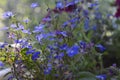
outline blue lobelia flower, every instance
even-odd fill
[[[13,16],[14,16],[12,12],[10,11],[8,11],[4,13],[3,16],[5,18],[9,18]]]
[[[56,59],[62,59],[64,57],[64,53],[63,52],[55,56]]]
[[[31,34],[30,30],[29,29],[27,30],[23,29],[22,32],[27,34]]]
[[[87,42],[81,41],[79,43],[81,48],[85,49],[87,44],[85,43]]]
[[[64,7],[62,2],[61,1],[57,1],[56,4],[56,8],[62,9]]]
[[[44,38],[44,34],[38,34],[40,35],[36,35],[36,38],[40,43],[43,38]]]
[[[22,21],[27,24],[30,20],[29,19],[25,19],[25,20]]]
[[[0,62],[0,67],[3,67],[4,65],[4,64],[1,60]]]
[[[96,78],[100,80],[107,80],[107,76],[104,74],[100,74],[102,75],[97,75]]]
[[[39,58],[40,52],[38,51],[36,52],[32,55],[32,60],[37,60],[35,59]]]
[[[61,51],[62,50],[67,50],[68,46],[67,44],[64,44],[59,47]]]
[[[10,27],[13,28],[17,28],[17,25],[15,24],[11,24]]]
[[[35,8],[39,6],[38,3],[32,3],[31,6],[31,8]]]
[[[95,17],[95,19],[101,19],[102,17],[101,11],[100,13],[97,9],[94,13]]]
[[[96,50],[97,51],[101,53],[103,53],[106,49],[103,45],[99,44],[98,44],[95,46]]]
[[[35,53],[35,49],[28,49],[30,50],[26,51],[27,56],[28,55],[34,53]]]
[[[40,26],[35,26],[34,31],[33,29],[33,33],[37,33],[42,32],[45,30],[43,28],[46,26],[43,24],[38,25]]]
[[[0,43],[0,48],[3,48],[7,45],[9,44],[6,42],[2,43]]]
[[[88,31],[90,27],[89,26],[89,19],[87,17],[84,22],[84,27],[85,31]]]
[[[74,45],[70,48],[68,48],[67,53],[69,57],[72,57],[79,53],[79,46],[78,45]]]
[[[51,69],[50,71],[49,68],[44,70],[44,74],[46,75],[50,74]]]

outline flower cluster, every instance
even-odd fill
[[[81,78],[80,76],[84,75],[85,74],[89,74],[88,76],[86,75],[87,80],[89,76],[93,80],[97,78],[102,79],[106,79],[106,76],[102,75],[96,76],[94,75],[95,73],[102,74],[103,67],[101,63],[101,62],[98,61],[102,59],[101,56],[106,50],[105,46],[100,43],[96,42],[95,41],[95,40],[91,38],[94,36],[97,31],[99,27],[95,26],[98,25],[97,21],[94,23],[92,22],[93,20],[98,20],[98,21],[102,20],[102,13],[99,12],[99,1],[97,0],[92,1],[92,0],[85,1],[83,0],[68,0],[70,1],[64,0],[57,0],[55,8],[51,9],[47,9],[47,15],[41,20],[39,24],[32,28],[28,28],[27,24],[30,23],[29,20],[24,20],[21,22],[18,20],[13,18],[17,17],[11,12],[7,12],[4,14],[5,18],[9,18],[12,24],[8,27],[8,30],[7,35],[14,43],[15,44],[14,51],[10,52],[14,54],[14,57],[12,57],[13,65],[12,64],[13,68],[14,77],[18,79],[18,78],[22,79],[24,78],[28,79],[43,80],[73,80]],[[38,3],[32,3],[30,7],[33,9],[39,6]],[[5,44],[4,45],[0,45],[0,48],[3,49]],[[83,71],[87,71],[92,73],[85,73],[87,72],[79,73]],[[91,12],[93,16],[95,17],[91,18]],[[0,63],[1,66],[3,64],[1,63]],[[101,66],[96,66],[99,65]],[[17,74],[19,73],[20,75]]]
[[[115,17],[118,17],[116,18],[120,17],[120,0],[116,0],[115,3],[117,7],[117,10],[115,14]]]

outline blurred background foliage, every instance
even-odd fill
[[[93,23],[96,22],[97,30],[97,31],[92,34],[96,34],[94,35],[92,35],[92,40],[96,43],[100,42],[101,43],[106,46],[107,50],[103,57],[104,61],[104,66],[108,67],[114,63],[116,63],[120,66],[120,35],[120,28],[119,24],[115,24],[117,23],[115,22],[120,23],[119,20],[118,20],[112,16],[115,12],[116,8],[114,8],[116,7],[109,5],[115,1],[113,0],[99,0],[100,2],[100,6],[99,11],[101,14],[102,19],[99,19],[93,20]],[[24,21],[22,20],[29,19],[30,21],[30,23],[26,26],[32,29],[39,24],[42,18],[46,15],[48,7],[49,8],[54,8],[56,0],[0,0],[0,27],[8,26],[11,24],[8,21],[3,19],[2,16],[3,12],[8,11],[12,11],[17,17],[19,21]],[[7,32],[1,31],[0,31],[1,35],[0,36],[0,41],[2,41],[9,40],[4,37],[7,35],[3,34]],[[39,5],[40,6],[34,9],[30,8],[31,3],[34,3],[32,2],[37,2]],[[91,17],[92,19],[92,16]]]

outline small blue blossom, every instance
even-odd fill
[[[88,31],[90,27],[89,26],[89,19],[87,17],[84,22],[84,27],[85,31]]]
[[[13,28],[17,28],[17,25],[15,24],[11,24],[10,27]]]
[[[47,69],[45,69],[44,72],[45,76],[46,75],[50,74],[51,70]]]
[[[79,42],[81,48],[85,49],[87,44],[85,43],[87,42],[81,41],[80,40],[80,44]]]
[[[60,46],[60,49],[63,50],[67,50],[68,46],[67,44],[64,44]]]
[[[57,1],[56,4],[56,8],[58,8],[62,9],[64,7],[62,2],[61,1]]]
[[[3,67],[4,65],[4,64],[1,60],[0,62],[0,67]]]
[[[34,53],[35,53],[35,49],[30,49],[25,53],[28,55]]]
[[[5,18],[9,18],[13,16],[14,16],[12,12],[10,11],[8,11],[4,13],[3,16]]]
[[[99,44],[98,44],[95,46],[97,51],[101,53],[103,53],[106,49],[103,45]]]
[[[72,57],[79,53],[79,46],[78,45],[74,45],[66,51],[68,52],[67,53],[69,57]]]
[[[0,31],[7,30],[10,28],[8,27],[2,27],[4,28],[0,28]]]
[[[100,80],[107,80],[107,76],[104,74],[100,74],[102,75],[97,75],[96,78]]]
[[[27,24],[30,20],[29,19],[26,19],[22,21],[25,22]]]
[[[35,26],[34,31],[33,29],[33,33],[37,33],[42,32],[45,30],[43,28],[46,26],[43,24],[38,25],[40,26]]]
[[[38,3],[32,3],[31,6],[31,8],[35,8],[39,6]]]
[[[27,30],[23,29],[25,30],[22,30],[22,32],[27,34],[31,34],[30,30],[29,29]]]
[[[67,37],[67,32],[65,31],[61,31],[60,34],[65,37]]]
[[[9,44],[6,42],[2,43],[0,43],[0,48],[3,48],[7,45]]]
[[[96,19],[101,19],[102,18],[102,14],[97,10],[94,12],[95,18]]]
[[[32,55],[32,60],[37,60],[35,59],[39,58],[40,52],[38,51],[36,52]]]
[[[46,37],[46,35],[44,34],[38,34],[40,35],[36,35],[36,37],[37,41],[41,42],[42,39]]]
[[[88,17],[89,13],[89,11],[87,10],[83,10],[83,16]]]
[[[64,57],[64,53],[63,52],[55,56],[56,59],[62,59]]]
[[[22,43],[22,40],[18,39],[19,40],[14,40],[15,43]]]

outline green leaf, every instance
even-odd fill
[[[80,72],[76,75],[78,76],[78,80],[96,80],[96,79],[95,75],[89,72]]]

